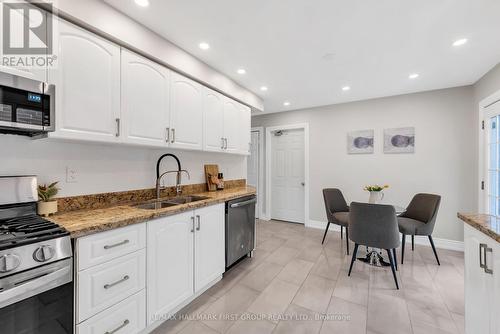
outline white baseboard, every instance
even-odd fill
[[[458,251],[464,252],[464,243],[461,241],[452,240],[434,237],[433,240],[436,248]],[[309,220],[305,225],[307,227],[321,229],[325,229],[327,224],[326,222],[313,220]],[[415,236],[415,244],[426,246],[430,247],[430,242],[426,236]],[[335,231],[340,232],[340,225],[331,224],[329,228],[330,231]],[[406,238],[406,244],[411,243],[411,238]]]

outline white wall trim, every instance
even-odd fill
[[[302,129],[304,130],[304,175],[305,181],[304,192],[305,190],[304,197],[305,201],[304,206],[304,224],[307,224],[309,220],[309,188],[310,184],[309,179],[309,123],[298,123],[296,124],[292,124],[268,127],[266,129],[266,201],[266,213],[264,216],[269,220],[271,216],[271,209],[272,205],[271,196],[271,148],[271,136],[273,131],[279,130]]]
[[[464,250],[464,242],[460,241],[445,239],[441,238],[437,238],[433,238],[436,248],[458,251],[463,252]],[[327,222],[314,220],[309,220],[305,227],[315,228],[324,230],[326,228]],[[415,244],[431,247],[428,238],[424,236],[415,236]],[[340,232],[340,225],[330,224],[329,231],[333,231]],[[407,246],[410,242],[411,245],[411,238],[409,243],[407,237]]]
[[[264,219],[263,201],[264,185],[264,139],[265,134],[264,131],[264,127],[252,127],[251,132],[259,132],[259,140],[258,155],[259,161],[258,180],[257,199],[259,207],[258,218],[260,219]]]
[[[487,112],[486,108],[490,106],[496,102],[500,101],[500,90],[480,101],[478,110],[479,114],[479,124],[477,124],[479,130],[478,133],[479,136],[478,141],[478,153],[479,151],[478,158],[478,209],[480,213],[486,213],[486,203],[485,199],[486,195],[480,186],[482,181],[487,182],[487,176],[485,173],[485,169],[486,167],[484,163],[485,162],[486,150],[487,148],[484,142],[485,139],[484,130],[482,130],[482,122],[487,123]]]

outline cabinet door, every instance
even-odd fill
[[[169,125],[169,99],[170,71],[166,68],[160,65],[124,49],[121,49],[121,66],[122,70],[121,75],[121,108],[123,135],[123,141],[130,143],[164,147],[168,145]]]
[[[147,273],[147,288],[148,320],[149,324],[164,317],[194,293],[193,280],[193,260],[194,220],[193,211],[158,219],[148,222]]]
[[[224,135],[226,143],[225,147],[225,151],[232,153],[237,153],[240,146],[239,139],[239,130],[240,120],[239,122],[240,113],[239,104],[235,101],[228,98],[224,98]]]
[[[119,140],[120,130],[119,124],[120,106],[120,48],[106,40],[88,32],[65,21],[59,20],[58,67],[49,69],[49,82],[56,85],[56,132],[49,134],[53,137],[98,141],[114,142]]]
[[[195,291],[198,291],[221,275],[225,269],[225,241],[224,237],[225,229],[225,211],[224,204],[219,204],[195,210],[196,225],[195,238]]]
[[[203,149],[206,151],[212,151],[219,152],[223,151],[224,144],[223,140],[224,134],[224,104],[223,106],[224,97],[219,93],[207,88],[204,89],[203,113],[204,127],[204,132]]]
[[[251,138],[250,140],[251,130],[251,110],[248,106],[240,105],[239,129],[239,151],[241,154],[250,155],[250,146]]]
[[[487,310],[491,310],[491,292],[493,287],[492,282],[492,276],[485,273],[484,269],[480,267],[480,244],[485,243],[487,238],[467,225],[465,225],[464,236],[465,250],[465,321],[466,333],[492,333],[490,327],[491,317]]]
[[[171,94],[170,123],[171,131],[170,146],[174,148],[190,149],[202,150],[203,126],[202,91],[202,86],[196,82],[176,73],[172,73],[171,78]]]

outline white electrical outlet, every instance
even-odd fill
[[[75,168],[70,167],[66,167],[66,182],[69,183],[76,183],[78,180],[78,174]]]

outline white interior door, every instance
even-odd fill
[[[500,189],[499,185],[500,177],[500,155],[499,157],[500,139],[499,127],[500,123],[500,101],[499,101],[485,109],[484,122],[484,126],[485,160],[482,166],[485,166],[484,177],[484,190],[487,213],[492,215],[499,216],[500,214]]]
[[[295,130],[290,130],[274,132],[271,137],[271,218],[281,220],[300,223],[304,223],[305,219],[304,206],[305,191],[304,188],[305,183],[304,138],[304,129],[297,129]]]
[[[260,162],[259,155],[260,131],[252,131],[251,134],[250,155],[247,160],[247,181],[248,185],[255,187],[257,189],[257,193],[259,193],[260,189],[258,189],[259,179],[260,175],[259,174],[259,166]],[[256,206],[256,218],[260,218],[259,215],[260,209],[259,200]]]

